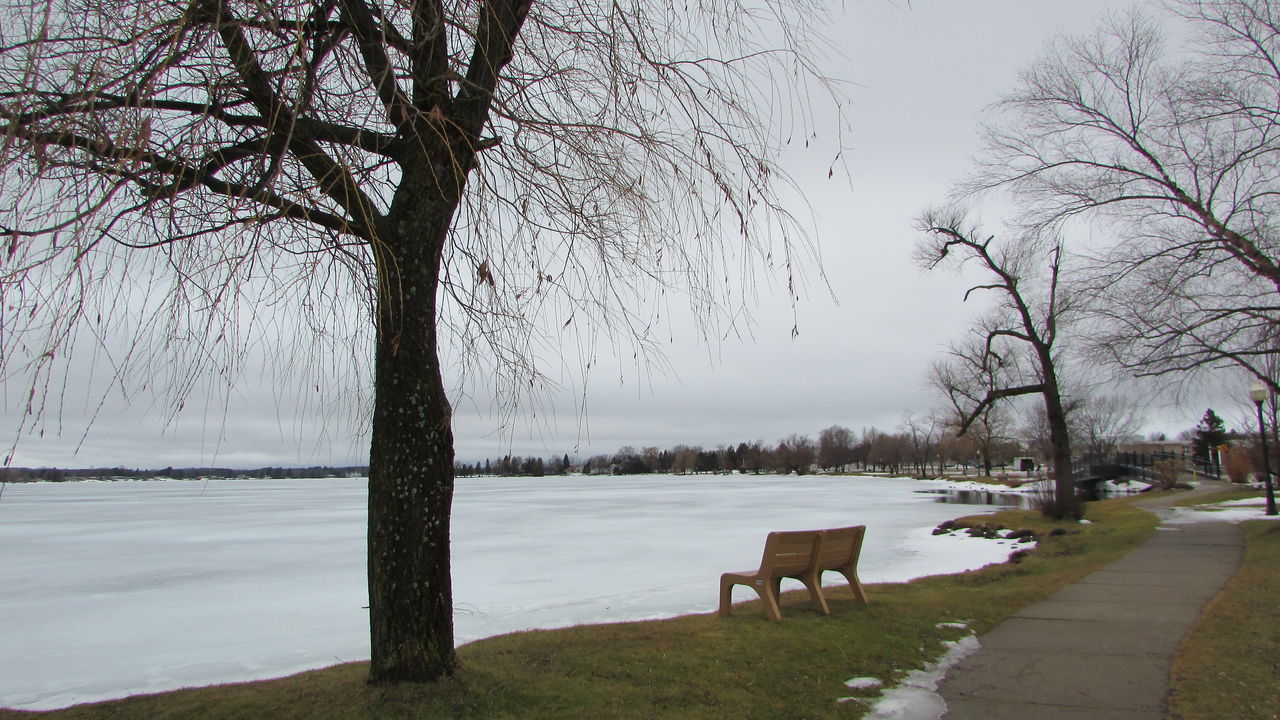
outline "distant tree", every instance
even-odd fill
[[[855,444],[853,453],[854,461],[860,464],[864,470],[869,469],[871,461],[872,449],[875,443],[875,438],[882,433],[877,429],[873,427],[863,427]]]
[[[1201,420],[1194,430],[1192,444],[1194,456],[1211,463],[1217,456],[1217,447],[1229,444],[1229,437],[1224,422],[1210,407],[1205,413]]]
[[[706,473],[714,472],[719,469],[719,455],[713,450],[699,450],[696,456],[696,464],[695,469],[697,472]]]
[[[868,450],[868,462],[874,467],[881,470],[896,474],[900,472],[907,457],[907,440],[900,434],[893,434],[873,431],[870,439],[870,446]]]
[[[780,441],[773,453],[775,466],[779,472],[784,473],[794,472],[801,476],[811,471],[817,456],[817,447],[809,437],[797,434],[793,434]]]
[[[660,471],[660,450],[656,447],[651,446],[643,448],[640,452],[640,456],[648,472],[652,473]]]
[[[646,474],[650,473],[650,469],[638,454],[620,452],[613,457],[613,471],[615,475],[627,475]]]
[[[1009,439],[1011,427],[1011,415],[1006,402],[997,401],[985,404],[967,428],[963,427],[968,413],[992,393],[1013,382],[1012,374],[1015,367],[1012,363],[994,362],[987,349],[987,340],[979,336],[970,336],[966,342],[951,344],[944,359],[932,363],[929,372],[929,382],[945,400],[952,414],[946,423],[958,437],[967,439],[983,463],[984,475],[991,476],[993,449],[998,442]]]
[[[853,454],[855,442],[854,435],[849,429],[836,425],[823,430],[819,433],[817,463],[822,469],[831,470],[841,468],[853,462]]]
[[[662,450],[658,456],[658,472],[671,472],[675,457],[675,453],[670,450]]]
[[[609,474],[612,469],[612,464],[609,456],[601,454],[590,457],[584,466],[584,473],[591,474]]]
[[[900,427],[902,436],[906,439],[909,456],[911,461],[915,467],[917,477],[924,478],[927,474],[929,466],[936,452],[940,434],[941,424],[933,415],[919,415],[909,412],[904,417]]]
[[[1051,459],[1054,454],[1053,438],[1047,417],[1041,405],[1025,405],[1020,413],[1021,421],[1017,429],[1018,437],[1029,454],[1043,460]]]
[[[1120,443],[1136,434],[1142,423],[1141,410],[1136,402],[1117,396],[1089,396],[1084,398],[1074,414],[1074,426],[1078,428],[1085,453],[1098,460],[1114,455]]]
[[[717,452],[720,462],[720,470],[727,473],[740,469],[740,464],[736,447],[731,444],[727,445],[721,445],[717,447]]]
[[[958,435],[953,424],[942,422],[940,430],[941,434],[938,445],[939,469],[939,475],[945,473],[945,465],[952,464],[961,464],[963,474],[968,475],[968,467],[977,454],[976,445],[973,438]]]
[[[755,441],[740,443],[737,449],[741,471],[758,474],[766,470],[765,452],[762,442]]]
[[[657,464],[658,450],[652,447],[643,449],[638,449],[633,446],[624,446],[613,455],[611,462],[615,474],[646,474],[654,472]]]
[[[684,446],[677,446],[674,450],[674,456],[672,468],[673,473],[684,474],[696,471],[698,454],[701,449]]]

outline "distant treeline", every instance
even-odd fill
[[[866,427],[859,433],[837,425],[821,431],[817,439],[795,433],[774,443],[755,441],[720,445],[711,449],[680,444],[668,449],[626,446],[611,454],[600,454],[580,460],[566,453],[548,458],[511,456],[455,464],[456,476],[539,476],[572,474],[623,475],[654,473],[805,473],[821,471],[866,470],[898,473],[910,470],[922,476],[945,464],[974,464],[979,457],[986,472],[1025,452],[1020,444],[1006,440],[988,440],[984,443],[976,432],[961,438],[936,419],[924,422],[909,418],[897,432],[889,433]],[[214,477],[282,479],[367,476],[367,466],[312,468],[265,467],[251,470],[206,467],[153,469],[109,468],[73,469],[43,468],[0,468],[0,482],[62,481],[92,479],[191,479]]]
[[[897,432],[889,433],[866,427],[859,433],[837,425],[823,430],[816,439],[796,433],[774,443],[755,441],[720,445],[714,448],[680,445],[668,449],[626,446],[611,454],[594,455],[578,463],[566,455],[550,458],[507,456],[471,463],[456,463],[455,475],[539,476],[578,473],[596,475],[609,474],[626,475],[652,473],[805,473],[821,471],[867,470],[897,473],[911,471],[923,476],[946,464],[981,464],[988,474],[992,465],[1001,465],[1024,452],[1020,443],[982,438],[977,432],[960,438],[940,420],[909,418]]]
[[[110,468],[0,468],[0,481],[13,483],[28,482],[59,482],[95,479],[108,480],[196,479],[208,477],[289,479],[298,478],[357,477],[367,476],[367,466],[333,467],[314,466],[305,468],[267,467],[252,469],[239,469],[208,467],[194,468],[133,469],[120,467]]]
[[[678,445],[670,449],[623,447],[611,455],[602,454],[590,457],[578,464],[571,461],[568,455],[546,459],[535,457],[507,456],[475,463],[459,463],[455,465],[455,474],[459,477],[481,475],[514,476],[538,476],[577,473],[592,475],[629,475],[655,473],[722,473],[726,472],[804,474],[813,470],[818,457],[818,446],[810,439],[794,435],[773,445],[754,442],[720,446],[712,450],[696,446]],[[842,458],[831,465],[848,465]]]

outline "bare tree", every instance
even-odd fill
[[[874,467],[893,473],[899,473],[905,460],[907,449],[907,441],[902,435],[883,433],[873,428],[869,433],[863,433],[869,443],[867,451],[867,462]]]
[[[776,469],[784,474],[794,472],[799,475],[804,475],[811,471],[817,456],[817,447],[811,438],[798,434],[793,434],[780,441],[773,453],[774,462]]]
[[[1042,458],[1052,459],[1055,453],[1053,431],[1043,404],[1038,403],[1021,407],[1020,416],[1021,422],[1016,431],[1018,436],[1028,450]],[[1073,448],[1077,448],[1083,444],[1083,435],[1079,428],[1078,418],[1079,402],[1064,397],[1063,406],[1067,416],[1067,433]]]
[[[1271,0],[1173,0],[1170,19],[1186,22],[1194,42],[1174,53],[1165,51],[1166,35],[1156,21],[1138,14],[1109,20],[1090,36],[1059,40],[1038,63],[1023,73],[1020,86],[999,105],[1000,118],[989,130],[979,172],[965,185],[969,191],[1011,188],[1019,201],[1023,220],[1035,233],[1055,229],[1074,218],[1105,221],[1120,241],[1096,255],[1090,282],[1093,316],[1099,321],[1093,345],[1099,355],[1136,374],[1190,377],[1189,371],[1229,366],[1280,388],[1262,367],[1278,350],[1273,342],[1280,319],[1280,194],[1273,161],[1280,148],[1280,16]]]
[[[1025,236],[1018,242],[1001,245],[966,223],[961,211],[926,211],[918,225],[928,236],[917,248],[917,259],[925,268],[935,269],[950,257],[960,264],[975,263],[992,281],[968,289],[965,299],[978,290],[990,290],[998,294],[997,308],[978,328],[980,355],[972,359],[976,365],[994,364],[1008,370],[1007,383],[989,390],[964,412],[959,431],[964,434],[986,408],[1003,399],[1025,395],[1041,395],[1052,441],[1055,484],[1053,501],[1044,507],[1053,517],[1080,517],[1081,510],[1073,482],[1071,440],[1058,370],[1059,359],[1055,344],[1072,308],[1060,291],[1061,243],[1046,243],[1034,236]],[[1047,263],[1048,277],[1038,278],[1040,263]],[[1027,368],[1014,365],[1019,355],[1025,355]]]
[[[1143,418],[1141,408],[1135,401],[1116,395],[1093,395],[1082,399],[1072,416],[1086,453],[1098,460],[1112,456],[1120,443],[1136,434],[1141,427]]]
[[[900,426],[901,434],[907,441],[911,460],[916,469],[917,477],[924,478],[927,474],[929,466],[937,452],[942,425],[934,415],[919,415],[908,411],[904,416]]]
[[[949,347],[945,358],[932,364],[929,373],[929,382],[945,399],[953,415],[949,422],[959,437],[967,439],[982,462],[985,476],[992,473],[993,455],[996,444],[1009,438],[1010,413],[1001,402],[987,403],[974,419],[962,430],[969,411],[979,406],[988,395],[1011,381],[1010,375],[1015,368],[1013,363],[993,362],[987,351],[987,340],[980,335],[971,335],[967,341],[953,344]],[[992,348],[999,355],[1000,342],[995,340]],[[1015,356],[1010,352],[1006,353],[1011,359]]]
[[[192,377],[234,378],[246,348],[281,346],[296,320],[312,330],[296,347],[345,348],[358,366],[373,357],[368,548],[373,682],[429,680],[454,671],[449,543],[453,456],[451,407],[443,380],[442,346],[464,372],[488,356],[507,379],[494,398],[507,406],[541,379],[536,358],[559,351],[555,327],[650,346],[645,299],[665,290],[687,294],[692,310],[712,323],[752,280],[733,277],[739,268],[779,265],[792,283],[795,228],[778,195],[787,182],[773,160],[792,133],[813,133],[804,119],[814,84],[826,85],[809,61],[822,4],[808,0],[709,3],[631,2],[596,5],[560,0],[285,0],[271,4],[244,0],[14,0],[7,4],[0,48],[0,239],[0,357],[7,377],[26,377],[32,424],[57,400],[57,362],[100,344],[116,384],[157,382],[150,372],[186,348],[190,362],[173,384],[177,409]],[[123,325],[155,333],[115,354],[108,338]]]
[[[830,470],[844,467],[852,462],[855,441],[853,433],[849,429],[837,425],[822,430],[819,435],[817,458],[818,465],[825,469]]]

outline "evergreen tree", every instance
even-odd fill
[[[1212,452],[1215,448],[1229,443],[1225,425],[1221,418],[1210,408],[1206,412],[1199,424],[1195,428],[1193,440],[1193,453],[1195,457],[1210,460],[1214,456]]]

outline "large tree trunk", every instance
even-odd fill
[[[450,563],[450,514],[454,480],[451,414],[442,379],[436,336],[436,299],[441,253],[451,213],[417,208],[413,217],[389,220],[378,260],[379,280],[374,408],[369,473],[368,522],[368,579],[370,602],[371,647],[370,682],[380,683],[433,680],[452,673],[457,665],[453,639]]]
[[[1050,373],[1045,382],[1044,398],[1053,454],[1054,480],[1054,501],[1048,513],[1055,519],[1073,518],[1078,520],[1082,515],[1080,503],[1077,497],[1073,474],[1072,456],[1069,431],[1059,389],[1055,377]]]

